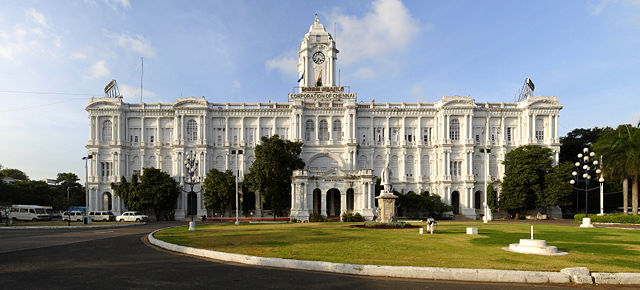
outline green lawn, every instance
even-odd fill
[[[236,226],[232,224],[218,224],[198,226],[197,231],[188,232],[186,227],[173,228],[156,233],[155,237],[166,242],[199,248],[258,256],[358,264],[446,267],[459,268],[481,268],[527,270],[557,271],[563,268],[585,266],[592,271],[613,272],[640,272],[640,231],[598,228],[583,229],[577,226],[535,225],[535,238],[547,240],[548,244],[570,253],[564,256],[549,256],[527,255],[505,251],[500,248],[519,242],[519,238],[529,238],[530,225],[493,222],[489,224],[474,222],[439,222],[436,235],[418,234],[418,229],[400,229],[390,230],[353,228],[349,226],[357,223],[251,224]],[[465,235],[466,226],[479,227],[479,236]]]

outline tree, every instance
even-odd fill
[[[559,155],[559,162],[575,162],[576,155],[581,152],[583,148],[588,147],[599,139],[608,128],[600,128],[596,127],[594,128],[587,128],[589,129],[579,128],[575,129],[567,134],[567,136],[560,138],[561,145]]]
[[[632,185],[632,214],[638,215],[638,178],[640,174],[640,128],[627,125],[619,125],[616,130],[609,130],[598,140],[594,146],[594,151],[603,155],[603,165],[606,175],[621,180],[626,184],[626,180],[631,179]],[[628,200],[625,192],[624,194],[624,201]]]
[[[290,207],[291,197],[291,178],[293,171],[304,168],[305,163],[299,156],[302,150],[302,143],[279,139],[279,135],[275,135],[269,138],[261,137],[262,144],[255,147],[255,160],[251,167],[249,172],[245,177],[245,181],[251,190],[255,192],[259,192],[264,199],[270,204],[274,213],[274,218]]]
[[[67,208],[73,205],[83,204],[85,200],[85,191],[82,185],[78,183],[79,179],[75,173],[58,173],[56,181],[60,186],[60,196],[63,201],[57,201],[57,203],[61,205],[62,208]],[[67,193],[69,197],[67,200]]]
[[[500,199],[500,207],[516,214],[514,218],[518,219],[522,211],[535,208],[538,194],[544,190],[544,181],[545,175],[551,168],[553,162],[552,158],[552,151],[548,148],[544,148],[537,145],[526,145],[517,148],[505,155],[505,161],[502,163],[506,166]]]
[[[29,177],[22,171],[17,169],[12,169],[6,168],[8,169],[4,169],[0,170],[0,176],[3,176],[12,178],[17,180],[28,181]]]
[[[137,193],[139,184],[138,179],[138,175],[134,174],[131,179],[129,183],[123,175],[119,183],[112,183],[111,187],[115,195],[121,198],[125,206],[129,210],[140,211],[144,210],[139,201],[138,191]]]
[[[231,170],[227,170],[224,172],[219,171],[213,167],[208,172],[204,181],[204,191],[205,207],[208,208],[213,209],[221,214],[221,218],[227,208],[231,202],[235,192],[235,178]]]
[[[144,168],[140,184],[135,192],[139,195],[140,205],[143,209],[153,209],[156,216],[156,220],[158,220],[162,211],[169,211],[175,208],[178,197],[180,193],[176,181],[167,173],[155,168]]]
[[[573,178],[571,174],[573,170],[574,166],[571,162],[561,162],[558,166],[554,167],[545,175],[544,190],[538,194],[536,205],[540,207],[546,207],[558,205],[559,206],[569,206],[573,204],[572,200],[573,190],[569,182]]]
[[[487,187],[486,191],[487,195],[487,201],[488,205],[491,210],[496,210],[498,207],[498,200],[497,193],[492,184],[489,184]]]

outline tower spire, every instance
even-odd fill
[[[318,15],[319,14],[315,13],[315,17],[314,24],[318,24],[319,22]]]

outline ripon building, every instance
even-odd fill
[[[90,138],[86,147],[91,156],[88,170],[89,210],[110,210],[117,214],[126,210],[122,201],[113,194],[110,184],[125,176],[129,179],[132,174],[140,174],[143,168],[154,167],[167,172],[179,182],[186,177],[184,160],[191,151],[200,163],[196,175],[203,178],[212,167],[222,171],[230,169],[242,179],[254,160],[254,149],[262,136],[278,135],[283,139],[303,142],[302,158],[307,167],[292,174],[290,217],[305,221],[311,213],[318,212],[326,216],[339,216],[343,212],[357,212],[371,220],[376,212],[374,188],[376,179],[388,161],[393,189],[401,193],[426,191],[440,196],[444,202],[453,206],[455,213],[475,218],[484,199],[485,183],[499,185],[504,173],[502,162],[506,153],[523,144],[537,144],[551,148],[557,161],[559,152],[558,119],[561,107],[556,97],[530,96],[518,102],[508,103],[479,103],[467,96],[444,97],[434,103],[404,103],[358,102],[356,93],[337,85],[336,62],[339,52],[333,38],[316,19],[299,46],[298,72],[301,77],[298,91],[288,95],[288,103],[214,103],[202,98],[178,98],[174,103],[126,103],[117,95],[91,99],[87,107],[90,129]],[[260,216],[263,211],[258,192],[251,192],[242,197],[254,216]],[[185,217],[188,211],[187,193],[182,192],[175,208],[175,218]],[[201,192],[197,192],[197,215],[207,214]],[[232,155],[242,149],[244,154]]]

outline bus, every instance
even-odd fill
[[[51,216],[47,213],[47,209],[51,209],[51,206],[27,205],[12,205],[7,216],[7,218],[13,221],[21,220],[28,221],[51,220]]]

